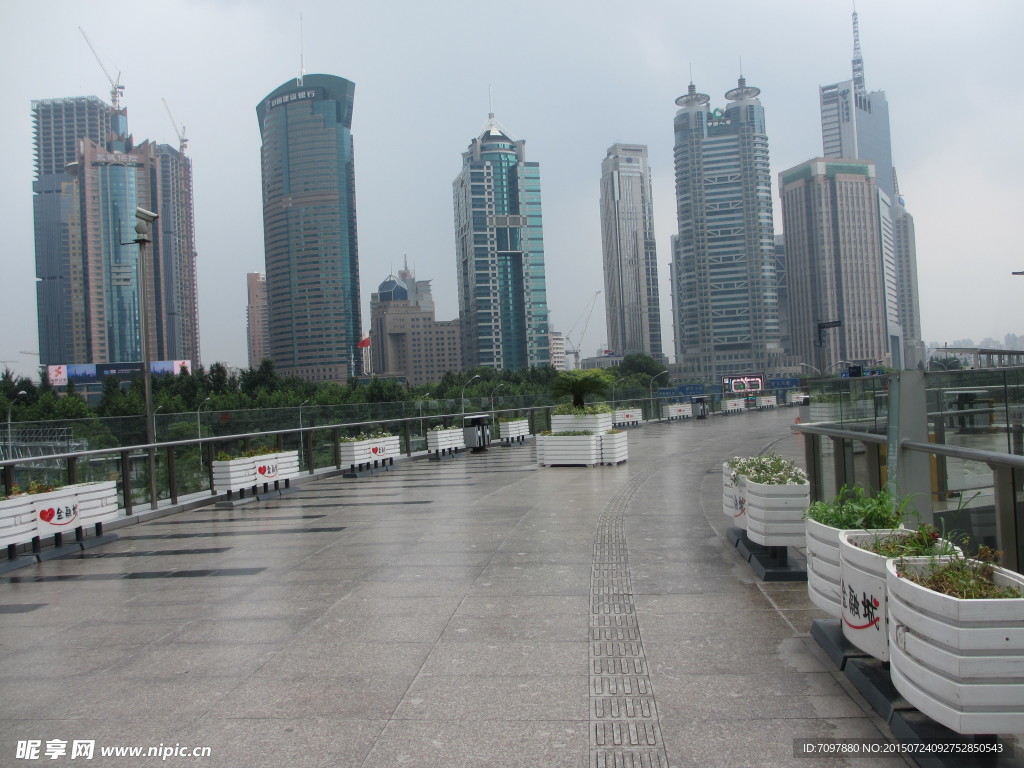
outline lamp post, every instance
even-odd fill
[[[138,258],[137,281],[138,282],[140,343],[143,373],[146,439],[147,445],[154,442],[154,432],[151,379],[151,361],[149,343],[149,316],[147,254],[147,244],[153,240],[150,233],[152,224],[158,219],[158,214],[137,206],[134,244],[138,245]],[[152,448],[147,449],[150,499],[151,508],[157,508],[155,455]]]
[[[666,374],[670,371],[667,369],[652,377],[649,382],[649,390],[650,398],[652,405],[652,409],[654,406],[653,383],[654,380],[664,374]]]
[[[299,440],[300,441],[299,450],[300,465],[302,460],[304,440],[304,435],[303,430],[304,426],[303,419],[303,407],[311,401],[307,399],[299,404],[299,431],[300,429]]]
[[[495,399],[496,393],[503,387],[507,385],[503,382],[498,384],[492,391],[491,397],[491,401],[492,411],[495,407]]]
[[[154,443],[156,440],[156,435],[157,431],[156,426],[156,419],[157,415],[165,406],[161,405],[154,410],[153,415],[153,435]]]
[[[211,400],[211,397],[206,397],[199,405],[196,412],[197,420],[197,439],[201,439],[201,433],[200,412],[204,404]],[[200,443],[199,447],[200,457],[200,468],[202,471],[203,465],[203,447]]]
[[[799,363],[799,366],[807,368],[816,372],[819,378],[824,378],[822,371],[818,368],[805,363]]]
[[[473,381],[477,379],[481,378],[480,375],[475,375],[470,379],[468,380],[462,389],[462,392],[460,397],[461,413],[465,414],[465,405],[464,401],[465,391],[469,384]]]
[[[5,458],[9,460],[13,458],[12,420],[12,414],[13,408],[19,398],[28,394],[23,390],[18,392],[12,401],[7,411],[7,454]]]
[[[425,434],[424,433],[423,424],[423,403],[425,399],[429,398],[431,393],[428,392],[420,398],[418,403],[419,409],[419,417],[420,421],[421,435]]]

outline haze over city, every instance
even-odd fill
[[[668,272],[670,237],[676,230],[672,159],[674,101],[692,81],[719,106],[740,74],[761,90],[771,150],[777,231],[781,232],[777,173],[822,153],[817,86],[849,78],[852,40],[848,2],[791,2],[710,7],[701,4],[649,2],[625,11],[613,3],[520,3],[511,8],[454,2],[436,8],[405,2],[343,6],[327,3],[173,2],[125,11],[112,3],[45,2],[0,10],[0,56],[7,71],[0,184],[6,290],[0,318],[9,332],[0,348],[0,360],[22,375],[36,373],[36,319],[32,209],[32,99],[94,95],[108,102],[110,85],[77,27],[85,29],[108,70],[124,84],[129,127],[134,137],[177,145],[177,135],[161,100],[166,98],[179,127],[184,123],[193,161],[202,361],[245,366],[245,273],[264,270],[257,103],[272,90],[301,71],[339,75],[356,83],[353,128],[364,332],[368,327],[369,294],[407,259],[419,279],[432,279],[438,320],[457,317],[451,182],[461,167],[461,154],[484,125],[489,108],[541,166],[548,300],[554,330],[569,331],[602,286],[598,188],[601,160],[613,142],[647,144],[652,161],[665,349],[672,350]],[[887,92],[899,186],[916,221],[923,339],[940,342],[1024,333],[1019,310],[1024,279],[1009,276],[1024,265],[1013,235],[1024,154],[1007,132],[1023,109],[1005,90],[1014,70],[1010,61],[1024,9],[1010,1],[941,9],[923,2],[858,2],[858,6],[867,88]],[[589,355],[606,341],[600,297],[581,347]]]

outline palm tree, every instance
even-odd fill
[[[609,382],[603,370],[592,369],[590,370],[576,370],[561,372],[553,382],[550,390],[552,397],[557,398],[564,396],[571,396],[574,407],[581,408],[585,407],[585,396],[590,395],[602,396],[608,394]]]

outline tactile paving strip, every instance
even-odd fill
[[[624,513],[633,494],[657,468],[651,467],[639,473],[609,501],[602,513],[595,540],[590,601],[590,768],[668,768],[669,764],[661,735],[654,692],[649,676],[642,640],[635,616],[624,528]]]

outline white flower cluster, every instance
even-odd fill
[[[732,471],[733,484],[742,475],[752,482],[760,484],[781,485],[802,485],[808,482],[806,472],[793,462],[774,453],[769,453],[761,456],[749,457],[735,457],[726,462]]]

